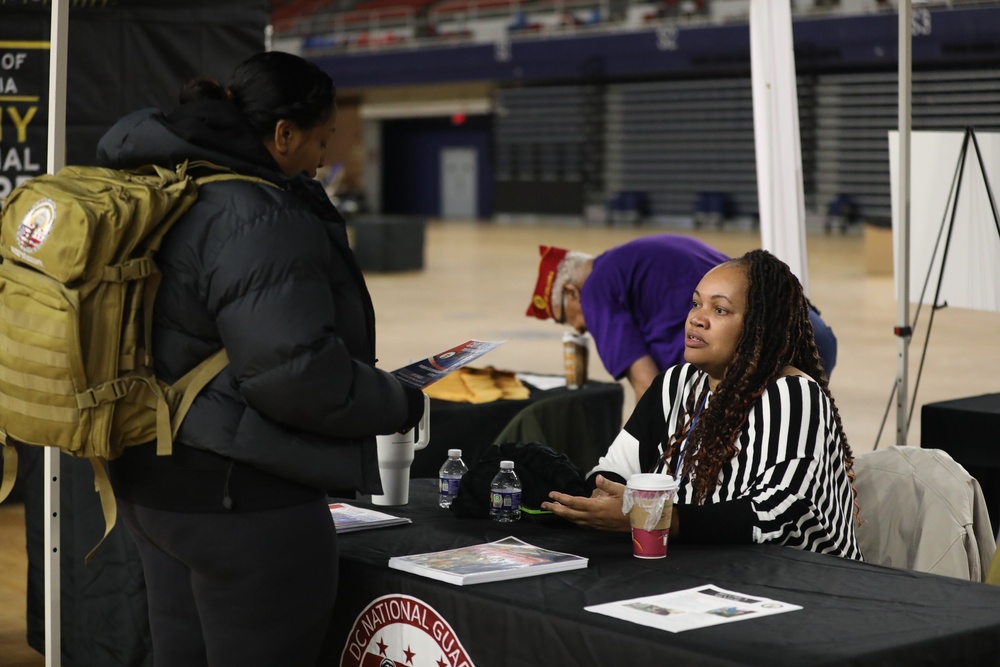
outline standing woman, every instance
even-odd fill
[[[554,493],[546,508],[581,525],[608,530],[629,530],[629,519],[621,513],[623,485],[634,472],[671,473],[681,480],[670,531],[671,540],[682,542],[769,542],[861,560],[854,533],[855,495],[852,484],[852,454],[820,363],[803,288],[788,266],[764,250],[755,250],[708,271],[695,289],[686,326],[684,364],[671,367],[657,377],[606,454],[587,478],[597,487],[589,498]]]
[[[336,597],[338,543],[326,502],[326,492],[380,490],[374,435],[409,429],[423,414],[423,396],[375,367],[375,319],[365,280],[348,244],[344,221],[313,177],[324,161],[336,120],[335,89],[329,77],[314,65],[294,55],[272,52],[255,55],[237,67],[228,88],[202,78],[186,85],[176,111],[143,110],[124,117],[100,140],[98,156],[104,167],[132,168],[151,163],[170,168],[185,160],[204,160],[265,181],[229,180],[202,185],[197,202],[169,232],[155,258],[163,277],[155,302],[152,338],[157,377],[171,383],[224,346],[230,363],[197,397],[175,439],[172,456],[156,457],[154,444],[131,447],[108,466],[119,508],[138,545],[147,586],[156,667],[315,665]]]

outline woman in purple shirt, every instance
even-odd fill
[[[638,400],[659,372],[683,361],[685,323],[691,304],[691,295],[700,280],[709,270],[731,258],[701,241],[682,235],[660,234],[636,239],[606,251],[595,257],[588,254],[543,246],[535,295],[527,314],[569,325],[580,332],[587,331],[593,336],[599,357],[607,370],[615,379],[628,378]],[[814,309],[810,314],[823,366],[829,377],[836,361],[836,338]]]

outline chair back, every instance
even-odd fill
[[[978,481],[942,450],[892,446],[855,456],[854,469],[861,523],[856,532],[859,545],[866,560],[873,563],[984,582],[996,548],[986,504]]]
[[[560,453],[566,454],[571,461],[585,472],[591,471],[610,444],[610,440],[603,442],[598,436],[602,429],[593,424],[581,402],[574,399],[573,393],[534,402],[517,414],[494,440],[494,444],[524,442],[536,442],[547,446]]]

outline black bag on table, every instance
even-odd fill
[[[458,516],[468,518],[489,518],[490,494],[490,485],[499,468],[502,460],[514,461],[514,470],[521,482],[522,488],[521,503],[524,508],[536,509],[549,499],[548,494],[552,491],[573,495],[587,495],[584,482],[584,473],[565,455],[537,442],[509,442],[490,446],[462,478],[459,491],[451,506],[451,511]]]

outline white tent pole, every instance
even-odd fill
[[[897,197],[898,207],[895,234],[895,268],[897,299],[897,324],[898,358],[896,404],[897,415],[896,428],[896,445],[906,446],[909,419],[908,408],[908,351],[911,335],[909,320],[910,239],[910,180],[911,168],[910,153],[911,131],[911,86],[912,54],[911,43],[912,21],[911,0],[898,0],[898,168]]]
[[[47,446],[44,450],[44,500],[45,524],[44,541],[45,557],[44,561],[45,603],[45,667],[58,667],[61,663],[61,604],[60,473],[60,451]],[[51,12],[48,103],[47,172],[55,174],[65,163],[66,86],[68,24],[70,0],[53,0]]]

